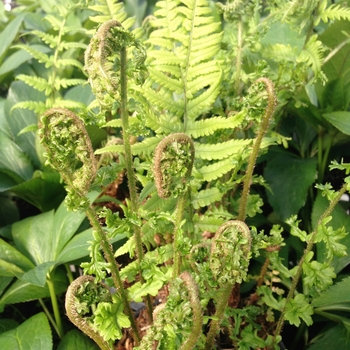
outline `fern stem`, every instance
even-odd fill
[[[243,22],[241,19],[238,23],[237,32],[237,44],[236,61],[236,65],[235,86],[235,91],[237,96],[240,96],[241,92],[240,84],[241,80],[241,73],[242,57],[242,53],[243,39],[242,35],[243,29]]]
[[[54,283],[52,279],[52,271],[47,278],[47,283],[49,290],[52,306],[53,311],[55,320],[56,327],[55,327],[58,333],[58,335],[61,339],[64,335],[60,312],[59,313],[59,308],[57,300],[57,295],[56,295]]]
[[[130,196],[131,211],[139,218],[139,210],[138,197],[136,185],[136,178],[133,166],[133,160],[130,141],[129,124],[129,120],[127,104],[127,52],[126,47],[121,47],[120,52],[120,85],[121,107],[120,106],[123,132],[123,140],[125,156],[125,163],[128,181],[128,184]],[[145,283],[141,269],[141,264],[143,257],[143,249],[141,235],[141,227],[138,225],[134,225],[134,233],[136,252],[138,263],[139,264],[140,278],[141,283]],[[149,319],[152,320],[152,304],[150,296],[146,296],[146,301]]]
[[[314,244],[315,239],[318,231],[318,229],[324,219],[325,218],[330,215],[339,201],[341,197],[347,190],[347,185],[345,182],[342,187],[339,191],[334,199],[330,203],[327,209],[322,215],[318,221],[317,225],[312,233],[309,241],[303,255],[298,264],[298,267],[295,275],[293,278],[291,286],[285,301],[284,308],[282,309],[280,317],[277,324],[275,332],[272,346],[275,344],[277,336],[281,333],[283,326],[284,320],[284,316],[286,311],[286,307],[289,301],[293,298],[297,285],[302,274],[303,265],[306,257],[312,249]]]
[[[243,189],[240,202],[239,211],[237,219],[245,222],[246,215],[247,205],[250,188],[254,169],[259,152],[262,141],[268,127],[276,105],[276,101],[273,84],[269,79],[265,78],[261,78],[256,81],[256,83],[263,82],[265,85],[268,96],[268,104],[266,108],[265,113],[262,119],[258,134],[253,147],[251,155],[248,162],[248,165],[243,184]]]
[[[113,282],[115,287],[118,291],[122,299],[125,311],[129,319],[134,333],[134,337],[137,343],[139,343],[140,339],[139,333],[134,319],[132,311],[130,307],[128,298],[123,285],[119,272],[119,267],[114,257],[113,250],[109,243],[107,238],[92,208],[88,207],[85,212],[92,226],[96,231],[101,241],[101,246],[104,253],[105,258],[110,265],[110,269],[112,277]]]

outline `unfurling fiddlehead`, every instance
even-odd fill
[[[188,332],[187,340],[181,339],[182,343],[180,350],[193,350],[202,332],[203,317],[198,288],[192,276],[189,272],[186,271],[180,274],[178,278],[173,280],[171,285],[170,292],[167,303],[159,305],[154,311],[153,317],[155,321],[142,340],[139,350],[148,350],[153,348],[156,341],[161,343],[162,348],[169,348],[174,349],[174,346],[177,342],[173,339],[174,331],[168,332],[174,323],[174,329],[182,323],[182,327],[186,328]],[[183,326],[191,319],[189,327]],[[187,306],[189,303],[190,309]]]
[[[90,276],[81,276],[74,280],[68,288],[66,295],[65,307],[67,312],[68,317],[72,323],[96,342],[102,350],[109,350],[114,349],[103,338],[100,333],[96,331],[90,319],[89,315],[91,312],[90,307],[103,300],[111,303],[112,299],[108,287],[102,283],[94,283],[94,278]]]
[[[238,219],[244,221],[246,217],[246,210],[247,204],[253,172],[263,138],[267,130],[276,106],[276,98],[274,88],[272,81],[267,78],[260,78],[254,83],[258,83],[262,82],[265,86],[268,97],[268,103],[263,117],[259,129],[259,131],[253,146],[252,152],[249,159],[248,164],[247,170],[245,175],[239,209]]]
[[[47,111],[42,117],[41,122],[40,136],[47,153],[47,163],[59,172],[67,185],[68,196],[66,201],[70,209],[77,209],[86,207],[89,203],[85,197],[96,174],[97,169],[92,147],[91,142],[82,121],[72,112],[66,109],[60,108],[54,108]]]
[[[90,185],[96,174],[96,165],[90,140],[83,124],[75,114],[65,109],[55,108],[47,111],[42,117],[40,133],[41,139],[47,151],[48,162],[54,169],[58,170],[65,181],[68,194],[68,207],[73,210],[84,209],[87,216],[94,230],[95,245],[97,245],[98,249],[92,249],[92,260],[91,264],[87,263],[88,267],[96,269],[93,272],[99,280],[107,272],[111,273],[114,285],[119,292],[124,305],[125,311],[129,317],[136,341],[139,341],[138,331],[134,321],[132,312],[129,305],[128,299],[121,280],[119,272],[119,268],[114,258],[113,250],[109,242],[105,232],[102,228],[94,211],[90,206],[86,196]],[[101,263],[93,254],[95,251],[98,255],[100,246],[107,262]]]
[[[173,276],[176,277],[180,274],[180,266],[181,262],[179,248],[179,243],[182,237],[182,220],[186,199],[188,185],[192,170],[194,159],[194,144],[190,137],[182,133],[175,133],[166,137],[160,142],[156,148],[154,158],[154,170],[155,182],[158,194],[162,198],[167,198],[171,196],[177,197],[177,204],[174,223],[175,224],[174,233],[174,272]]]
[[[220,325],[230,294],[235,283],[240,283],[246,278],[251,252],[251,236],[249,228],[244,222],[237,220],[233,220],[227,222],[220,226],[213,239],[210,258],[210,266],[214,276],[219,285],[224,285],[219,290],[218,297],[216,300],[216,310],[215,317],[211,322],[209,331],[207,335],[205,350],[211,350]]]

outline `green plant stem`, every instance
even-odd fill
[[[49,320],[52,326],[55,330],[58,335],[59,335],[60,332],[54,319],[41,298],[38,299],[38,300],[41,306]]]
[[[185,206],[186,200],[186,192],[183,194],[179,195],[178,201],[177,203],[175,219],[174,238],[174,243],[173,241],[174,249],[174,259],[173,278],[175,278],[180,275],[181,265],[181,255],[179,251],[179,242],[181,242],[182,238],[182,236],[181,223]]]
[[[268,127],[275,108],[276,102],[273,85],[269,79],[265,78],[261,78],[256,81],[256,83],[262,82],[265,84],[268,97],[268,104],[260,126],[258,134],[253,147],[251,155],[248,162],[248,165],[243,184],[243,189],[240,202],[239,211],[237,219],[245,222],[246,215],[247,205],[250,188],[254,169],[259,152],[262,141]]]
[[[68,276],[69,283],[72,283],[74,279],[72,272],[70,268],[70,265],[68,264],[66,264],[64,265],[67,273],[67,278]]]
[[[242,55],[242,51],[243,41],[242,37],[243,29],[243,22],[244,21],[240,20],[237,25],[237,42],[236,61],[236,65],[235,86],[235,91],[237,96],[240,96],[241,92],[240,84],[241,80],[241,75]]]
[[[129,120],[127,104],[127,76],[126,72],[127,62],[127,51],[125,47],[120,48],[120,83],[121,105],[120,109],[122,122],[123,138],[125,157],[125,163],[128,181],[128,184],[130,196],[131,211],[139,218],[139,210],[138,197],[136,185],[136,178],[133,166],[133,160],[130,141],[129,126]],[[140,281],[143,285],[144,281],[141,269],[141,264],[143,257],[143,249],[141,235],[141,227],[138,225],[134,225],[134,233],[136,252],[140,273]],[[149,319],[152,320],[152,304],[150,296],[146,296],[146,301]]]
[[[222,316],[220,317],[216,317],[216,319],[212,319],[210,326],[209,332],[208,332],[205,345],[205,350],[212,350],[214,346],[214,342],[220,326],[224,312],[225,309],[228,303],[228,300],[232,291],[234,284],[230,284],[224,287],[223,287],[221,291],[219,292],[217,300],[215,316],[220,315]]]
[[[339,191],[337,195],[330,203],[327,209],[322,215],[318,221],[317,225],[312,233],[309,241],[302,257],[299,262],[297,270],[295,275],[293,278],[292,283],[285,302],[284,308],[282,309],[280,317],[277,324],[274,336],[273,345],[275,344],[277,336],[281,333],[284,321],[284,316],[286,311],[286,307],[289,301],[293,298],[297,285],[302,274],[302,270],[305,259],[309,252],[312,250],[319,226],[321,225],[324,218],[330,215],[339,201],[341,197],[347,190],[347,185],[345,182],[342,187]]]
[[[53,311],[55,320],[56,327],[57,327],[56,331],[57,331],[59,338],[60,336],[61,340],[64,334],[61,318],[60,311],[59,313],[59,308],[55,291],[54,283],[52,279],[52,273],[54,272],[51,272],[48,277],[47,279],[47,283],[49,290],[52,306]]]
[[[121,297],[123,302],[125,312],[129,318],[134,334],[134,339],[138,344],[140,340],[140,336],[129,303],[119,272],[119,267],[114,257],[113,250],[93,210],[90,206],[85,212],[92,226],[98,234],[101,241],[101,246],[104,253],[105,258],[110,265],[110,269],[114,285]]]

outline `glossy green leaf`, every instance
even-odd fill
[[[46,262],[42,264],[37,266],[31,270],[25,273],[21,276],[20,277],[21,280],[25,281],[37,286],[44,287],[46,283],[47,275],[53,267],[55,264],[55,262]]]
[[[264,177],[273,192],[267,191],[267,195],[269,202],[280,219],[285,220],[298,212],[301,207],[305,204],[308,188],[311,186],[315,179],[317,163],[315,159],[300,159],[292,157],[287,154],[285,155],[279,155],[268,162],[264,172]]]
[[[58,347],[57,350],[75,350],[79,349],[90,350],[99,350],[99,348],[96,343],[89,338],[83,333],[75,329],[66,333],[66,334],[63,338]]]
[[[8,92],[6,110],[5,110],[8,123],[15,142],[29,157],[33,163],[38,168],[42,165],[37,154],[36,145],[36,137],[34,133],[26,133],[18,135],[22,129],[30,125],[38,123],[38,119],[35,113],[27,109],[15,109],[11,111],[11,109],[16,103],[24,101],[37,101],[45,102],[45,96],[43,92],[40,92],[27,85],[21,81],[16,81],[12,83]]]
[[[10,330],[17,327],[18,326],[18,322],[14,321],[16,320],[8,319],[1,319],[0,322],[0,334]]]
[[[311,344],[308,350],[335,350],[346,349],[350,348],[350,336],[349,332],[345,326],[341,323],[327,330]]]
[[[29,180],[33,173],[33,166],[31,161],[28,157],[19,146],[4,133],[0,130],[0,170],[8,175],[14,179],[17,183],[25,180]]]
[[[41,287],[34,285],[28,282],[19,280],[19,279],[13,282],[0,298],[0,311],[2,311],[5,305],[13,304],[35,300],[41,298],[45,298],[50,296],[49,290],[47,286]],[[59,294],[65,292],[67,288],[69,283],[65,272],[58,269],[56,269],[53,277],[53,281],[55,286],[55,290],[56,294]],[[0,280],[4,278],[3,276]]]
[[[311,302],[314,307],[331,307],[338,304],[345,303],[350,304],[350,292],[349,294],[350,286],[350,277],[346,277],[340,282],[330,287],[325,291],[323,292],[316,298]]]
[[[0,58],[3,56],[10,46],[16,37],[23,20],[25,16],[25,14],[21,14],[13,19],[6,27],[7,28],[3,29],[0,35],[0,43],[1,41],[0,50]]]
[[[20,350],[51,350],[53,346],[52,339],[51,330],[46,316],[43,312],[33,316],[16,328],[6,332],[0,335],[0,343],[3,349]]]
[[[13,238],[17,248],[24,254],[29,257],[37,265],[50,261],[53,261],[55,252],[52,249],[51,241],[54,211],[54,210],[31,217],[25,219],[15,223],[12,227]]]
[[[339,111],[335,112],[327,113],[323,114],[323,117],[341,132],[347,135],[350,135],[350,112],[344,111]]]
[[[19,276],[23,274],[23,270],[21,269],[17,266],[2,259],[0,259],[0,276],[8,276],[6,277],[15,276]]]
[[[0,192],[0,227],[5,227],[3,226],[9,225],[19,220],[20,218],[18,208],[15,203],[11,198],[6,196],[2,196]],[[1,182],[1,174],[0,176],[0,184]]]
[[[58,173],[51,170],[45,170],[41,171],[35,171],[32,178],[15,186],[8,188],[19,197],[35,206],[43,212],[57,208],[66,196],[66,192],[60,178]]]

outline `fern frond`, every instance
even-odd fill
[[[63,58],[57,60],[56,63],[57,68],[65,67],[69,66],[73,66],[79,68],[81,71],[83,68],[83,67],[82,63],[77,60],[73,59]]]
[[[44,63],[46,68],[47,68],[53,65],[53,57],[51,56],[49,56],[42,52],[38,50],[31,46],[20,44],[16,45],[14,45],[13,48],[23,49],[23,50],[27,52],[40,63]]]
[[[53,88],[52,84],[47,81],[46,79],[36,76],[32,76],[21,74],[17,76],[17,79],[22,81],[26,83],[27,85],[31,86],[38,91],[45,91],[45,94],[48,95],[52,92]]]
[[[54,81],[54,86],[56,90],[60,90],[62,88],[66,88],[72,86],[81,85],[85,83],[86,83],[86,81],[82,79],[66,79],[56,78]]]
[[[50,23],[50,24],[55,31],[59,31],[62,26],[62,21],[59,16],[55,16],[50,14],[46,14],[46,15],[43,19]]]
[[[193,223],[195,228],[195,231],[201,233],[206,231],[208,232],[215,233],[218,229],[225,221],[224,219],[217,217],[211,217],[206,215],[202,215],[200,216],[197,214],[195,214],[193,219]]]
[[[223,193],[220,192],[219,189],[214,187],[215,188],[211,188],[203,190],[199,192],[192,196],[192,205],[194,209],[198,209],[204,207],[205,207],[216,202],[217,201],[221,200]]]
[[[243,120],[245,116],[245,112],[241,112],[228,118],[218,117],[212,117],[212,118],[195,121],[189,120],[186,131],[186,133],[194,138],[198,138],[203,136],[207,136],[213,134],[216,130],[221,129],[233,129],[240,125]]]
[[[109,145],[111,146],[107,146],[100,148],[99,148],[93,153],[97,155],[105,153],[122,153],[124,152],[124,148],[123,145]]]
[[[325,10],[321,12],[320,17],[322,21],[326,23],[330,20],[339,20],[341,19],[350,20],[350,8],[347,8],[342,6],[338,4],[333,4],[326,8]]]
[[[218,160],[223,159],[233,154],[236,154],[243,151],[246,147],[252,143],[252,140],[247,139],[243,140],[237,140],[233,139],[226,142],[219,143],[217,144],[213,144],[195,143],[195,153],[197,158],[209,160]]]
[[[315,77],[317,77],[321,70],[322,63],[323,59],[323,53],[325,50],[325,48],[321,41],[317,40],[317,34],[313,34],[315,35],[312,35],[302,51],[301,52],[297,59],[298,62],[304,62],[310,66],[313,71],[315,75]]]
[[[122,24],[125,29],[130,29],[136,20],[134,18],[130,18],[129,19],[125,11],[124,6],[122,2],[117,2],[113,0],[98,0],[96,5],[89,6],[89,9],[98,13],[98,15],[90,16],[90,20],[96,23],[104,23],[112,19],[116,20]]]
[[[57,36],[46,33],[39,30],[34,30],[29,33],[32,34],[38,37],[44,42],[52,48],[56,47],[57,45]]]
[[[82,110],[86,108],[86,105],[83,103],[71,100],[64,100],[56,99],[52,107],[59,107],[68,109],[73,110],[78,110],[78,111]]]
[[[61,42],[60,47],[59,49],[62,50],[77,49],[81,49],[86,50],[87,46],[87,45],[81,42]]]
[[[134,155],[146,154],[150,154],[155,148],[159,143],[161,141],[162,137],[156,136],[154,137],[150,137],[146,139],[139,143],[133,144],[131,148]]]
[[[148,61],[150,75],[145,84],[144,96],[158,110],[160,115],[164,112],[174,114],[178,119],[183,118],[186,127],[187,121],[196,119],[200,115],[208,110],[214,102],[219,93],[219,88],[222,77],[222,70],[214,56],[219,52],[222,36],[221,23],[212,16],[212,11],[207,0],[164,0],[157,3],[157,8],[154,14],[155,18],[149,22],[155,28],[146,42],[151,46],[148,52]]]
[[[210,181],[215,180],[219,178],[234,168],[235,168],[236,164],[229,158],[230,159],[225,159],[209,165],[201,167],[201,168],[194,171],[194,176],[202,181]]]
[[[43,114],[47,109],[47,107],[44,102],[36,101],[23,101],[15,104],[11,109],[11,111],[15,109],[28,109],[33,111],[38,114]]]

